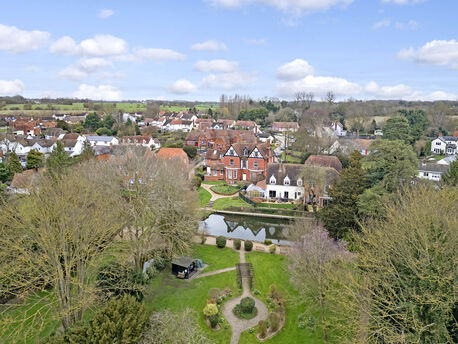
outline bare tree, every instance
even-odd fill
[[[21,312],[8,312],[9,308],[17,306],[13,303],[2,316],[5,323],[17,323],[10,335],[20,334],[25,337],[32,324],[38,327],[44,318],[59,319],[65,330],[82,319],[83,313],[94,301],[95,291],[91,282],[97,262],[124,224],[123,208],[119,190],[115,183],[120,180],[106,164],[95,161],[89,161],[59,178],[42,177],[27,197],[20,198],[3,205],[0,215],[0,281],[12,281],[6,284],[2,283],[2,293],[13,295],[19,299],[30,296],[30,300],[40,300],[31,296],[51,285],[54,295],[49,301],[54,307],[48,308],[48,314],[33,302],[28,302]]]

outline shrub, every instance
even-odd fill
[[[194,176],[192,180],[192,184],[193,186],[196,190],[200,187],[202,182],[202,178],[198,176]]]
[[[241,246],[241,240],[239,239],[234,239],[233,241],[234,247],[236,250],[240,250]]]
[[[253,298],[249,297],[246,297],[242,298],[240,303],[241,307],[241,311],[245,313],[252,313],[253,310],[255,306],[255,302]]]
[[[183,148],[183,149],[190,159],[194,159],[196,157],[197,153],[197,147],[188,145],[185,145]]]
[[[258,324],[258,329],[259,337],[264,339],[267,333],[267,329],[266,322],[264,320],[260,320]]]
[[[159,271],[160,271],[164,270],[167,265],[167,262],[165,258],[161,257],[156,257],[158,258],[154,258],[154,262],[153,263],[155,268]]]
[[[212,315],[208,317],[210,324],[211,328],[215,328],[218,324],[219,320],[219,318],[218,314],[213,314],[215,315]]]
[[[269,247],[269,251],[271,254],[275,254],[276,250],[276,246],[275,244],[271,244]]]
[[[280,326],[281,317],[279,316],[281,315],[276,312],[269,313],[268,318],[268,320],[270,325],[271,331],[274,332],[278,330]]]
[[[222,236],[218,236],[216,239],[216,244],[218,248],[224,248],[226,245],[226,238]]]
[[[216,304],[210,303],[205,306],[203,310],[203,314],[208,317],[213,316],[211,315],[216,315],[218,313],[218,309]]]
[[[248,240],[244,242],[244,245],[245,251],[251,251],[253,249],[253,245],[252,241]]]
[[[264,245],[271,245],[272,243],[273,242],[269,239],[267,239],[264,241]]]
[[[156,268],[155,266],[149,266],[146,270],[146,274],[148,279],[152,279],[156,276],[157,276],[159,272]]]
[[[139,301],[141,301],[143,297],[143,286],[146,282],[142,272],[136,270],[129,265],[125,265],[116,261],[112,261],[100,268],[96,278],[96,285],[98,290],[107,298],[128,294],[134,296]]]

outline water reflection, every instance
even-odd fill
[[[289,221],[269,218],[265,218],[248,216],[228,215],[211,214],[208,218],[201,222],[200,227],[200,231],[205,230],[207,234],[217,236],[221,235],[226,237],[257,241],[262,242],[266,239],[270,239],[274,243],[286,245],[291,243],[285,239],[287,238]]]

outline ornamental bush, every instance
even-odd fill
[[[208,317],[210,324],[211,328],[216,328],[217,325],[219,321],[219,317],[218,314],[216,314]]]
[[[159,271],[160,271],[164,270],[167,265],[167,262],[165,258],[161,257],[157,257],[156,259],[155,257],[153,263],[155,268]]]
[[[269,239],[267,239],[264,241],[264,245],[271,245],[272,243],[273,242]]]
[[[273,254],[276,252],[276,246],[275,244],[271,244],[269,247],[269,251],[272,255]]]
[[[226,245],[226,238],[222,236],[218,236],[216,239],[216,244],[218,248],[224,248]]]
[[[251,251],[253,249],[253,245],[252,241],[248,240],[244,242],[244,245],[245,251]]]
[[[266,322],[264,320],[260,320],[258,324],[258,329],[259,337],[264,339],[267,333],[267,329]]]
[[[209,317],[218,313],[218,309],[216,304],[210,303],[205,306],[203,310],[203,314],[207,317]]]
[[[241,240],[239,239],[234,239],[233,244],[234,244],[234,248],[237,250],[240,250],[241,246]]]
[[[253,310],[255,306],[255,302],[253,298],[249,297],[244,297],[246,298],[242,298],[240,303],[241,307],[241,311],[244,313],[252,313]]]
[[[271,331],[274,332],[278,330],[280,326],[280,323],[281,319],[280,314],[276,312],[271,312],[273,313],[269,313],[268,317],[268,321],[269,321]]]

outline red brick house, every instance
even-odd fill
[[[186,140],[186,145],[195,146],[202,150],[213,149],[227,149],[231,144],[244,142],[247,143],[257,143],[257,138],[252,132],[244,130],[230,130],[212,129],[208,129],[204,131],[197,131],[191,132],[187,135]]]
[[[208,149],[206,153],[205,160],[206,158],[207,175],[204,177],[206,181],[212,181],[225,180],[225,167],[223,161],[222,163],[222,158],[224,154],[224,151],[219,149]]]
[[[230,146],[223,155],[222,159],[225,169],[225,179],[227,183],[235,183],[238,181],[258,181],[262,176],[266,177],[267,166],[269,162],[274,162],[274,157],[268,144],[248,143],[235,143]]]

